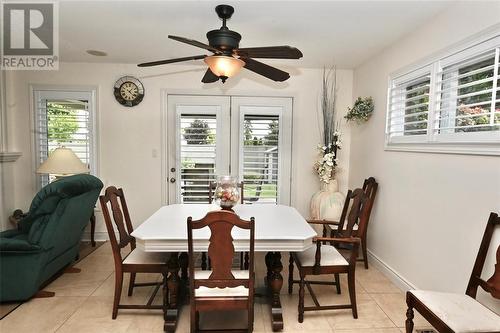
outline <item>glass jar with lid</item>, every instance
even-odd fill
[[[214,194],[215,203],[219,205],[223,209],[230,209],[239,202],[240,198],[240,193],[238,188],[238,184],[236,178],[232,176],[221,176],[218,177]]]

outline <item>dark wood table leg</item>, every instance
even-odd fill
[[[92,212],[92,214],[90,218],[91,230],[91,243],[92,247],[94,247],[96,246],[95,237],[95,232],[96,220],[94,212]]]
[[[187,282],[188,278],[188,265],[189,263],[188,258],[188,254],[184,252],[179,255],[179,263],[181,271],[181,278],[183,282]]]
[[[179,282],[180,282],[179,273],[180,268],[179,263],[179,257],[177,252],[171,253],[171,255],[167,264],[169,274],[167,280],[168,293],[163,296],[167,296],[168,300],[164,301],[164,304],[168,304],[164,310],[164,331],[169,332],[175,332],[179,312],[178,308]]]
[[[280,293],[283,283],[283,278],[281,274],[283,267],[281,260],[281,252],[268,252],[265,258],[267,269],[267,284],[270,289],[271,293],[271,313],[272,327],[273,331],[278,331],[283,330],[283,319],[281,303],[280,298]]]

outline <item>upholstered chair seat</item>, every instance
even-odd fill
[[[500,299],[500,244],[491,245],[491,250],[496,249],[496,262],[493,275],[487,280],[482,278],[483,269],[490,247],[494,232],[500,225],[500,217],[495,213],[491,212],[483,235],[465,294],[456,294],[436,291],[416,290],[407,291],[406,296],[407,309],[406,313],[405,332],[412,333],[414,326],[414,310],[418,311],[439,333],[500,333],[500,316],[476,300],[477,292],[479,287],[496,299]]]
[[[146,252],[137,248],[136,248],[123,260],[123,264],[158,264],[163,265],[168,261],[169,257],[169,253],[157,252]]]
[[[456,333],[493,332],[500,332],[500,316],[496,314],[485,306],[478,302],[473,298],[465,294],[459,294],[420,290],[411,290],[410,292]]]
[[[348,266],[349,264],[348,262],[336,248],[332,246],[322,246],[320,249],[321,253],[321,257],[320,266]],[[298,260],[303,267],[311,267],[315,265],[316,247],[312,247],[307,250],[302,252],[297,252],[296,255]]]
[[[232,287],[218,288],[212,288],[201,286],[195,290],[195,297],[248,297],[249,293],[249,289],[243,286]],[[233,270],[232,273],[235,279],[249,279],[249,270]],[[204,270],[196,270],[195,273],[195,279],[208,279],[212,271]]]

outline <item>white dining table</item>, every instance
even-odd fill
[[[298,212],[295,208],[283,205],[265,204],[255,204],[251,205],[236,205],[232,210],[243,219],[248,220],[255,217],[255,252],[267,252],[265,259],[268,272],[266,278],[271,295],[271,315],[273,331],[283,330],[283,321],[281,304],[279,295],[283,282],[281,272],[283,268],[281,261],[281,252],[296,252],[303,251],[311,247],[313,238],[317,235],[315,231]],[[170,258],[167,264],[169,268],[169,274],[167,279],[168,293],[167,307],[164,312],[165,324],[164,329],[169,332],[175,331],[178,314],[178,290],[181,279],[187,280],[187,249],[187,218],[191,217],[195,220],[203,218],[210,211],[218,210],[221,208],[214,204],[175,204],[162,207],[135,229],[131,235],[135,237],[137,247],[147,252],[171,252]],[[193,245],[196,252],[208,251],[210,232],[207,227],[193,232]],[[232,234],[235,251],[243,251],[248,250],[249,232],[235,227]]]

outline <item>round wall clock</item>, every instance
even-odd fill
[[[121,104],[125,106],[130,107],[134,106],[138,104],[143,100],[145,92],[144,87],[140,81],[136,78],[131,76],[124,76],[116,81],[114,88],[114,95],[116,100]]]

